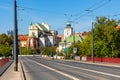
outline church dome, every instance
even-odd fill
[[[69,23],[67,23],[66,26],[66,28],[71,28],[71,24]]]

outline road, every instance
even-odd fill
[[[25,75],[27,76],[27,80],[120,80],[120,68],[110,67],[106,66],[102,66],[93,64],[89,64],[83,63],[75,62],[60,60],[50,60],[42,58],[39,56],[23,56],[22,55],[21,60],[23,64]]]

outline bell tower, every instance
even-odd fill
[[[64,29],[64,40],[68,37],[72,35],[73,33],[73,28],[72,28],[70,23],[67,23],[65,28]]]

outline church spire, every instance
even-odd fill
[[[30,26],[32,26],[32,22],[31,21]]]

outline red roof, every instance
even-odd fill
[[[115,27],[118,29],[120,29],[120,26]]]
[[[21,41],[27,41],[28,37],[27,35],[18,35],[18,40]]]
[[[57,39],[61,39],[61,37],[57,36],[54,37]]]

